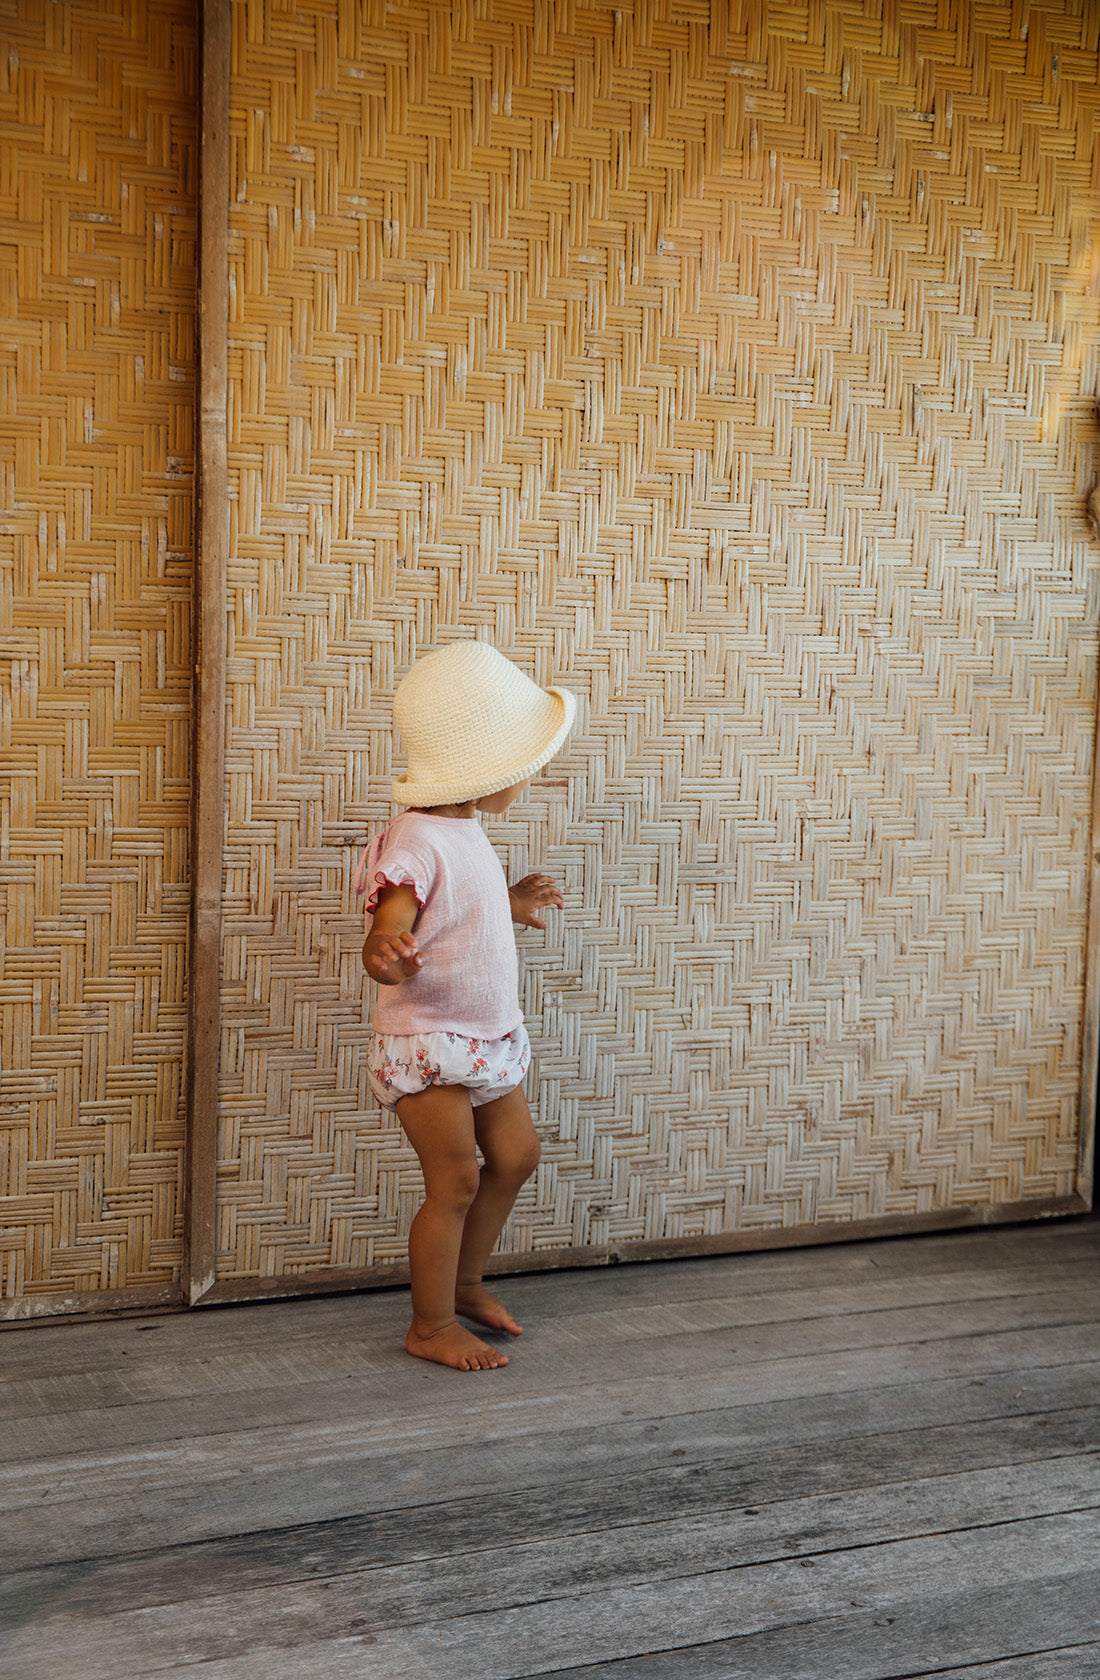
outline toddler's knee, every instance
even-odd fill
[[[480,1184],[480,1170],[476,1161],[463,1161],[452,1166],[446,1171],[435,1176],[429,1192],[434,1200],[445,1203],[455,1210],[464,1213],[473,1202]]]
[[[506,1153],[498,1167],[501,1174],[518,1187],[525,1183],[537,1169],[541,1156],[541,1143],[537,1136],[533,1136],[530,1140],[526,1140]]]

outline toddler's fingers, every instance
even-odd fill
[[[396,934],[380,939],[366,961],[367,969],[376,978],[382,979],[395,965],[400,964],[407,968],[418,969],[424,964],[416,941],[409,934]]]
[[[523,880],[519,885],[520,889],[528,891],[539,895],[540,899],[544,900],[553,895],[560,895],[560,890],[554,878],[544,874],[534,873]]]

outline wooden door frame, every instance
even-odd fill
[[[193,1305],[209,1292],[215,1282],[217,1129],[221,1027],[221,964],[223,873],[225,841],[225,611],[229,539],[227,447],[228,339],[228,230],[230,183],[230,96],[231,0],[200,0],[200,24],[198,374],[196,425],[196,535],[194,612],[192,845],[184,1227],[181,1293],[184,1304]]]

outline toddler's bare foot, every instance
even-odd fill
[[[406,1347],[409,1354],[465,1371],[488,1370],[508,1364],[507,1356],[498,1352],[454,1320],[425,1335],[418,1332],[415,1322],[406,1336]]]
[[[503,1304],[481,1284],[460,1284],[456,1291],[456,1309],[459,1314],[490,1329],[504,1331],[513,1336],[522,1335],[522,1328]]]

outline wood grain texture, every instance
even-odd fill
[[[2,1496],[5,1510],[0,1657],[25,1680],[105,1680],[383,1677],[590,1680],[881,1680],[973,1669],[999,1679],[1088,1677],[1100,1637],[1094,1579],[1100,1558],[1100,1427],[1096,1324],[1100,1221],[1070,1224],[639,1268],[525,1278],[514,1286],[532,1326],[505,1371],[463,1378],[403,1355],[404,1293],[206,1310],[188,1316],[25,1330],[5,1337]]]
[[[188,1116],[184,1298],[191,1305],[209,1291],[216,1271],[216,1186],[222,967],[222,908],[225,841],[225,601],[229,542],[227,446],[228,367],[228,228],[230,177],[230,0],[202,0],[199,328],[199,428],[196,620],[193,713],[192,899],[191,904],[187,1112]]]

